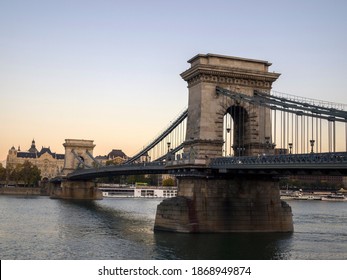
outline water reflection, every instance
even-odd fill
[[[158,250],[158,255],[165,259],[224,259],[259,260],[286,259],[290,259],[290,242],[292,234],[258,233],[234,233],[212,234],[184,234],[160,232],[155,232],[155,238]]]
[[[110,201],[105,200],[100,202],[86,201],[62,201],[58,222],[59,226],[59,235],[65,238],[68,243],[78,251],[83,251],[83,255],[82,259],[153,259],[154,243],[152,226],[153,218],[149,219],[146,213],[147,207],[143,208],[146,203],[136,202],[130,203],[126,200]]]
[[[295,230],[293,234],[276,234],[266,233],[248,234],[244,233],[224,234],[183,234],[163,232],[153,232],[155,212],[160,199],[107,199],[96,202],[55,200],[44,197],[34,198],[12,197],[0,196],[0,259],[142,259],[244,259],[259,260],[280,259],[347,259],[347,245],[346,241],[347,223],[347,208],[345,203],[333,203],[292,201],[291,205],[293,210]]]
[[[131,259],[252,259],[256,260],[273,259],[290,259],[290,246],[292,234],[261,233],[195,234],[187,234],[163,232],[153,232],[154,218],[157,202],[145,200],[111,200],[102,202],[70,201],[61,201],[64,209],[62,220],[60,220],[60,228],[61,234],[68,235],[70,240],[74,236],[80,238],[79,242],[83,242],[83,238],[99,241],[94,245],[103,247],[107,256],[112,257]],[[109,244],[115,251],[104,245],[105,243]],[[85,220],[90,220],[93,224],[87,224]],[[98,256],[93,252],[94,257]]]

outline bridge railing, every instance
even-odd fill
[[[125,169],[134,168],[132,169],[147,167],[165,166],[165,162],[159,161],[155,161],[151,162],[148,162],[134,163],[127,165],[122,164],[118,165],[114,165],[98,166],[92,169],[99,170],[106,170],[121,169]]]
[[[233,167],[244,165],[274,165],[297,164],[332,164],[336,163],[339,164],[343,163],[347,164],[347,152],[338,152],[336,153],[323,153],[301,154],[274,155],[244,156],[246,157],[222,157],[211,159],[210,167],[214,168],[225,167]]]

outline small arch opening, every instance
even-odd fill
[[[247,111],[244,107],[237,105],[232,105],[227,109],[225,114],[223,118],[223,138],[224,142],[223,149],[223,156],[244,156],[249,154],[249,148],[247,143],[249,142],[248,135],[249,135],[248,130],[247,124],[249,123],[249,117]]]

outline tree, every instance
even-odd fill
[[[166,178],[165,180],[164,178],[162,185],[165,186],[175,186],[175,180],[172,178]]]
[[[22,164],[18,164],[14,167],[10,165],[7,169],[8,176],[8,180],[13,181],[18,185],[19,182],[24,183],[25,186],[37,186],[39,181],[41,180],[41,171],[38,169],[39,168],[28,161],[26,161]]]
[[[3,167],[1,163],[0,164],[0,181],[5,181],[6,179],[6,168]]]
[[[16,166],[10,165],[7,168],[7,178],[8,180],[16,183],[17,186],[20,180],[20,171],[22,167],[22,164],[17,164]]]
[[[30,186],[30,185],[34,186],[36,185],[37,186],[39,181],[41,180],[41,171],[38,169],[39,168],[28,161],[25,161],[22,166],[21,171],[20,169],[19,175],[20,179],[24,182],[25,186]]]

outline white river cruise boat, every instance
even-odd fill
[[[124,186],[106,187],[102,186],[98,188],[101,191],[104,198],[169,198],[177,196],[177,187],[167,187],[145,186]]]
[[[342,194],[330,194],[332,195],[322,196],[321,199],[323,201],[347,201],[347,197],[346,197]]]

